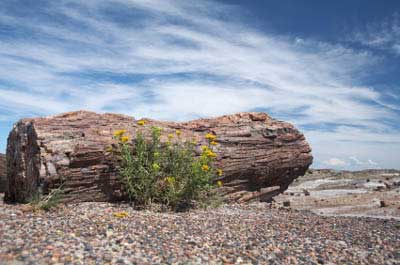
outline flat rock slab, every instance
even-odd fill
[[[105,150],[115,142],[111,137],[116,130],[125,129],[133,139],[139,130],[149,137],[152,125],[163,128],[162,141],[167,141],[167,135],[179,129],[181,133],[180,140],[195,140],[200,154],[200,146],[206,144],[205,136],[208,132],[218,136],[218,144],[214,147],[217,155],[215,166],[223,169],[224,173],[220,180],[225,184],[220,190],[227,200],[245,201],[254,194],[254,198],[269,197],[261,189],[276,186],[280,192],[284,191],[295,178],[305,173],[312,161],[311,150],[303,135],[291,124],[273,119],[265,113],[239,113],[211,119],[201,119],[181,123],[158,121],[144,118],[145,125],[139,126],[133,117],[115,114],[101,114],[85,111],[77,111],[49,117],[24,119],[15,124],[8,138],[7,155],[7,175],[8,183],[4,200],[11,202],[26,202],[36,192],[46,193],[64,181],[65,201],[112,201],[125,200],[126,196],[119,180],[116,166]],[[270,191],[276,194],[276,188]]]

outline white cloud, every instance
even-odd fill
[[[399,168],[398,154],[400,153],[400,134],[395,129],[391,128],[372,129],[369,127],[363,129],[346,126],[329,131],[313,130],[305,130],[304,132],[312,147],[314,156],[317,158],[314,164],[315,167],[325,167],[321,161],[325,161],[332,157],[337,157],[346,161],[349,157],[349,169],[356,169],[371,168],[371,165],[367,164],[368,159],[375,161],[382,167],[391,168]],[[363,164],[357,164],[348,156],[357,158]]]
[[[368,159],[364,161],[362,161],[358,158],[355,156],[351,156],[347,158],[349,159],[342,159],[335,157],[330,158],[322,162],[323,167],[330,167],[339,169],[343,169],[344,168],[354,170],[367,169],[374,169],[381,168],[378,163],[372,160],[373,159]]]
[[[391,51],[395,54],[400,55],[400,13],[394,13],[391,17],[379,22],[369,23],[366,28],[361,31],[354,33],[350,40],[350,41],[357,42],[370,47]]]
[[[338,158],[330,158],[329,160],[325,161],[324,160],[324,164],[329,166],[336,167],[342,167],[347,165],[347,163],[345,161]]]
[[[332,155],[342,161],[352,156],[379,162],[400,148],[399,131],[390,124],[399,119],[395,111],[399,107],[386,102],[382,97],[382,92],[370,87],[360,85],[362,78],[379,61],[370,53],[349,49],[340,45],[263,33],[250,28],[239,21],[220,19],[220,14],[227,10],[234,15],[240,11],[234,7],[210,1],[114,0],[106,1],[91,1],[60,1],[46,5],[36,14],[45,14],[56,19],[21,17],[0,8],[0,23],[26,31],[41,38],[10,38],[0,42],[0,109],[8,109],[11,114],[8,119],[14,119],[31,114],[42,115],[83,108],[98,111],[110,111],[154,118],[181,120],[258,109],[265,110],[305,128],[305,135],[312,144],[317,165],[331,159]],[[124,24],[104,12],[115,10],[124,10]],[[382,148],[391,150],[386,153]]]
[[[356,165],[363,165],[364,163],[360,161],[357,157],[353,156],[350,156],[349,159],[353,161]]]
[[[370,159],[369,158],[368,163],[373,166],[377,166],[379,164],[375,162],[374,161]]]
[[[362,161],[358,159],[358,158],[354,156],[350,156],[349,158],[350,162],[348,167],[351,169],[356,169],[354,170],[367,168],[371,169],[372,168],[378,169],[376,168],[381,168],[379,164],[371,159],[367,159],[366,161]]]

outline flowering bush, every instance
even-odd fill
[[[119,172],[120,178],[130,199],[137,206],[146,206],[152,203],[161,203],[175,210],[184,207],[191,206],[193,201],[206,202],[211,196],[213,187],[222,187],[222,181],[214,181],[223,174],[222,169],[215,169],[212,164],[217,155],[213,150],[213,146],[217,145],[217,139],[216,135],[209,133],[204,137],[208,140],[208,144],[201,147],[202,152],[200,156],[196,156],[195,150],[196,146],[196,141],[183,141],[181,138],[181,131],[177,130],[174,134],[167,134],[167,143],[161,143],[160,139],[162,134],[162,129],[157,127],[151,127],[151,140],[146,140],[141,131],[138,132],[132,144],[129,143],[130,139],[125,130],[119,130],[114,133],[114,138],[118,144],[112,151],[119,162]],[[137,123],[141,126],[145,125],[145,121],[142,120]]]

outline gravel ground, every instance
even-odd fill
[[[368,218],[318,216],[310,212],[271,208],[271,204],[257,203],[246,205],[225,205],[218,209],[204,210],[195,210],[183,213],[159,213],[147,211],[135,211],[125,204],[87,203],[65,206],[49,212],[28,212],[23,205],[9,205],[0,203],[0,264],[165,264],[400,264],[400,222],[395,220],[384,220]],[[113,216],[118,212],[126,212],[128,216],[124,217]]]

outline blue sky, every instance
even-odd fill
[[[202,117],[210,117],[242,111],[264,111],[279,119],[290,121],[300,128],[312,146],[315,159],[313,167],[345,169],[386,168],[400,168],[400,1],[369,1],[363,0],[341,1],[282,0],[278,1],[183,1],[150,0],[22,1],[2,0],[0,7],[0,153],[5,151],[7,136],[14,122],[23,117],[41,116],[81,109],[129,114],[134,116],[179,121]]]

